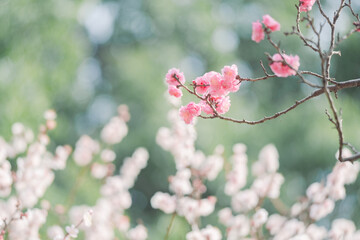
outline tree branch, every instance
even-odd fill
[[[246,119],[241,120],[233,119],[235,118],[225,117],[216,113],[214,115],[210,116],[204,116],[200,115],[199,117],[203,118],[204,119],[211,119],[218,118],[224,120],[242,124],[254,125],[259,124],[265,122],[269,120],[275,119],[281,116],[294,109],[303,103],[313,98],[322,95],[325,91],[322,87],[322,89],[317,90],[310,95],[302,99],[297,101],[292,105],[286,109],[282,111],[276,113],[271,116],[265,117],[259,120],[254,121],[244,120]],[[346,81],[345,82],[341,82],[337,85],[330,86],[327,88],[329,92],[336,92],[342,89],[358,87],[360,87],[360,77],[359,79],[355,79]]]

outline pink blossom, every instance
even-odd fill
[[[214,113],[210,105],[205,101],[202,101],[198,104],[201,106],[201,110],[206,114],[211,115]]]
[[[266,27],[272,31],[279,31],[280,29],[280,24],[269,15],[264,15],[263,18],[263,22]]]
[[[236,78],[238,74],[238,69],[236,65],[234,64],[231,66],[225,66],[222,70],[223,80],[222,85],[223,89],[227,91],[234,92],[238,91],[240,86],[240,82]]]
[[[208,79],[205,74],[204,76],[196,78],[193,82],[195,83],[193,84],[199,85],[196,88],[196,92],[203,95],[207,93],[207,92],[210,87],[210,83]]]
[[[253,22],[252,25],[252,40],[258,43],[264,39],[264,30],[261,23],[258,20],[257,22]]]
[[[300,12],[306,12],[311,10],[316,0],[300,0],[299,4],[300,6]]]
[[[220,114],[224,114],[224,113],[228,112],[231,105],[229,96],[221,97],[212,97],[211,100],[212,101],[216,111]],[[205,113],[211,115],[214,113],[212,108],[211,107],[207,102],[203,101],[202,101],[198,104],[201,106],[201,110]]]
[[[166,81],[169,85],[173,85],[175,86],[180,85],[178,81],[179,80],[181,84],[183,84],[185,83],[185,79],[184,75],[179,69],[173,68],[171,69],[170,69],[166,75]],[[178,79],[178,80],[173,76],[175,75]]]
[[[222,82],[223,82],[223,78],[220,73],[212,71],[210,72],[205,74],[204,77],[206,77],[210,84],[209,93],[214,97],[223,96],[221,95],[226,95],[227,93],[225,89],[223,89]]]
[[[270,65],[270,67],[277,77],[287,77],[293,75],[295,75],[300,65],[299,60],[299,58],[296,54],[295,56],[283,54],[284,60],[285,58],[286,64],[283,59],[280,54],[276,54],[272,57],[272,61],[273,61]],[[290,68],[287,64],[288,64],[293,68]]]
[[[186,124],[191,124],[194,118],[195,117],[199,116],[201,112],[201,108],[200,105],[193,103],[195,102],[191,102],[186,106],[182,106],[180,109],[179,114],[180,112],[180,117],[184,120]]]
[[[180,89],[173,85],[169,85],[168,87],[168,91],[170,95],[175,97],[178,98],[182,97],[182,93],[181,89]]]

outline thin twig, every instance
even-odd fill
[[[172,215],[170,222],[167,228],[166,234],[164,238],[164,240],[168,240],[169,239],[170,231],[176,215],[176,213],[175,211]]]

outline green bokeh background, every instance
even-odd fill
[[[134,225],[140,218],[149,229],[150,239],[160,239],[164,236],[170,217],[150,208],[149,199],[157,191],[168,191],[167,176],[176,172],[171,154],[162,150],[155,142],[156,131],[162,126],[169,126],[166,115],[171,107],[164,99],[164,76],[169,68],[176,67],[184,71],[188,81],[210,70],[220,71],[224,65],[238,64],[240,76],[254,77],[263,75],[259,60],[267,61],[264,52],[275,53],[266,41],[257,44],[251,41],[251,23],[268,13],[282,23],[282,30],[290,31],[295,19],[295,0],[286,1],[248,0],[122,0],[118,1],[26,0],[1,0],[0,7],[0,133],[8,140],[12,123],[19,121],[34,129],[42,122],[42,113],[49,108],[54,108],[58,114],[58,128],[52,132],[53,146],[67,143],[73,146],[77,139],[84,133],[97,137],[100,129],[116,112],[117,105],[125,103],[129,106],[132,118],[129,124],[129,134],[121,144],[115,146],[117,166],[139,146],[145,146],[150,152],[149,166],[141,173],[133,190],[133,206],[128,212]],[[287,179],[282,188],[281,196],[290,207],[312,181],[320,181],[329,172],[336,161],[334,156],[337,148],[337,134],[325,116],[326,100],[323,96],[312,100],[278,119],[255,126],[240,125],[218,120],[199,120],[197,124],[198,134],[197,147],[209,154],[219,142],[225,146],[225,155],[230,157],[233,144],[241,142],[247,144],[250,163],[256,161],[259,150],[268,143],[275,143],[280,155],[280,171]],[[254,83],[243,83],[239,92],[231,96],[232,106],[227,116],[255,120],[283,109],[312,91],[294,78],[278,78]],[[341,91],[336,103],[343,112],[344,133],[348,142],[360,147],[360,99],[359,88]],[[360,34],[356,34],[341,45],[342,57],[334,56],[332,72],[338,81],[359,77]],[[56,181],[47,192],[46,198],[55,204],[65,204],[76,177],[81,170],[70,160],[66,171],[56,173]],[[316,54],[305,48],[297,37],[286,37],[277,31],[273,36],[289,54],[299,54],[301,61],[301,70],[319,71],[320,65]],[[337,217],[351,218],[360,223],[359,181],[347,188],[348,198],[337,205],[336,212],[319,223],[329,227],[331,219]],[[99,193],[98,188],[101,182],[87,178],[82,184],[75,200],[76,204],[94,204]],[[219,208],[229,205],[229,199],[220,191],[224,185],[224,173],[215,182],[208,184],[209,193],[218,197]],[[190,228],[182,218],[176,218],[171,239],[184,239],[185,234]],[[340,33],[344,33],[352,28],[352,18],[347,10],[339,24]],[[49,214],[49,225],[56,222],[56,217]],[[214,214],[205,222],[217,222]],[[359,12],[360,4],[354,1],[355,9]],[[332,7],[330,3],[326,6],[331,13]],[[319,17],[315,8],[311,13]]]

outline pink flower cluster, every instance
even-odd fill
[[[306,12],[311,10],[313,6],[316,1],[317,0],[300,0],[299,3],[300,8],[300,12]]]
[[[272,62],[270,63],[270,67],[273,72],[274,72],[276,76],[281,77],[286,77],[294,75],[296,75],[296,71],[297,71],[300,65],[299,58],[296,54],[295,56],[290,55],[282,54],[282,57],[280,54],[276,54],[272,56]]]
[[[280,31],[281,26],[280,25],[280,24],[269,15],[265,15],[264,14],[262,23],[264,24],[265,28],[266,29],[264,29],[262,24],[258,21],[252,23],[252,40],[258,43],[263,40],[265,35],[265,31],[273,32],[276,31]]]
[[[171,68],[166,75],[165,80],[166,78],[166,82],[168,85],[168,91],[170,95],[176,97],[176,98],[180,98],[182,96],[182,92],[180,88],[181,84],[183,84],[185,83],[185,79],[184,74],[177,69],[175,68]]]
[[[202,100],[197,104],[191,101],[188,105],[180,107],[180,117],[188,124],[192,123],[194,118],[198,116],[203,112],[210,115],[215,114],[214,110],[219,114],[223,114],[230,110],[230,99],[227,95],[231,92],[235,92],[239,90],[240,82],[237,78],[238,74],[238,70],[236,64],[231,66],[225,66],[222,70],[221,74],[213,71],[206,73],[202,76],[197,78],[193,81],[194,93]],[[183,92],[178,88],[182,87],[185,82],[185,76],[177,69],[174,68],[169,70],[166,76],[166,81],[169,87],[169,94],[175,97],[181,97]]]

